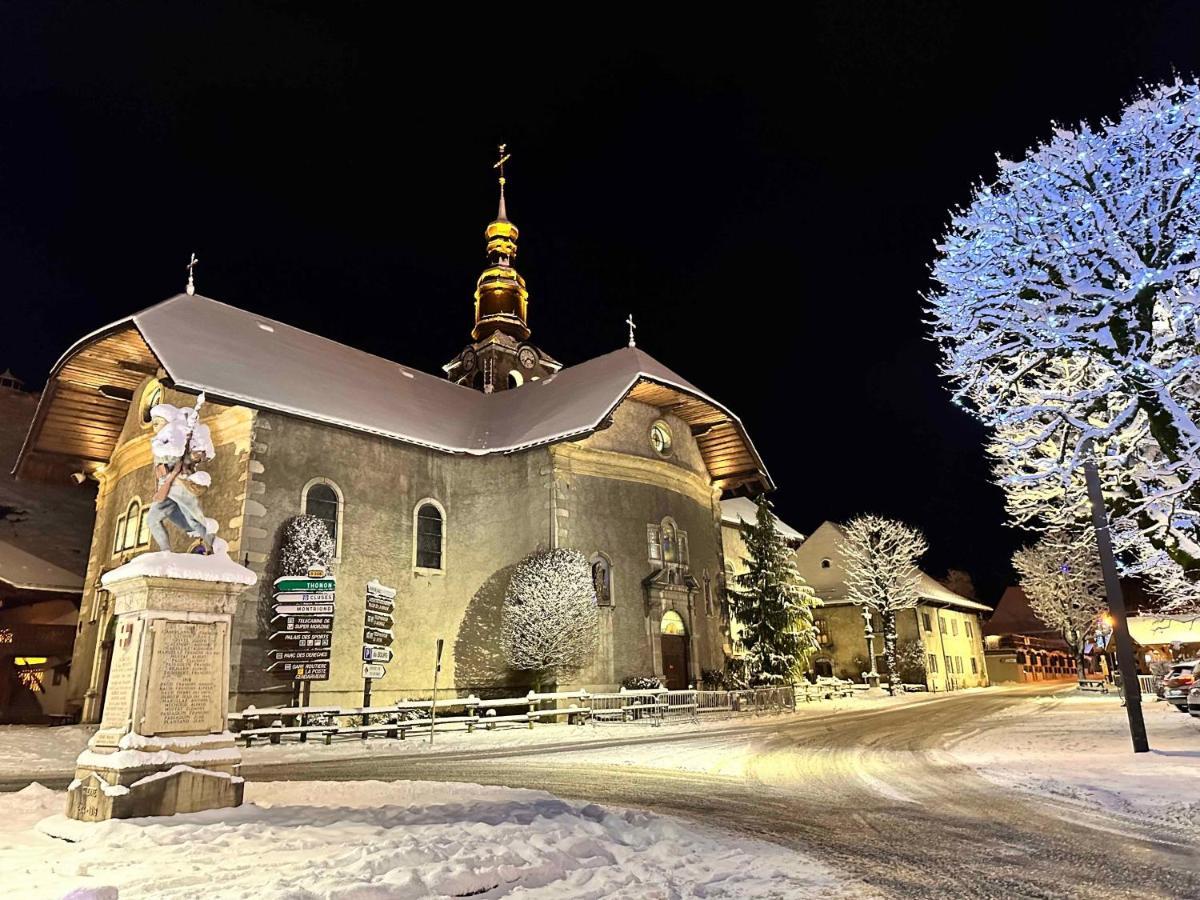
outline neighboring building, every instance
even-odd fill
[[[1028,599],[1020,587],[1011,585],[1005,591],[995,610],[984,625],[986,663],[990,680],[994,683],[1018,683],[1051,680],[1070,680],[1078,677],[1077,664],[1063,636],[1040,621],[1029,607]]]
[[[304,511],[325,519],[336,545],[337,593],[330,680],[311,683],[309,703],[348,704],[360,701],[365,584],[373,578],[397,588],[394,659],[372,689],[376,702],[429,695],[436,639],[446,639],[441,684],[474,693],[527,687],[529,677],[506,669],[498,648],[500,605],[513,566],[538,547],[573,546],[591,557],[602,620],[600,646],[576,683],[607,690],[629,675],[661,673],[673,687],[696,682],[702,669],[721,667],[728,628],[721,614],[721,497],[769,491],[773,484],[739,419],[717,401],[633,346],[566,368],[529,341],[527,287],[512,265],[519,233],[505,215],[502,196],[500,215],[486,229],[489,263],[477,283],[473,340],[435,377],[215,300],[183,294],[93,332],[76,343],[56,364],[20,458],[20,473],[31,473],[67,458],[101,483],[69,696],[86,722],[98,719],[107,671],[112,604],[99,576],[151,547],[144,519],[153,488],[150,407],[158,401],[190,406],[201,390],[209,398],[201,413],[218,448],[203,504],[236,558],[260,574],[259,588],[244,593],[234,620],[230,689],[234,708],[288,702],[294,683],[267,669],[272,625],[271,591],[281,528]]]
[[[897,617],[898,650],[924,662],[924,680],[928,690],[949,690],[988,685],[982,640],[982,618],[991,608],[955,593],[922,572],[920,588],[921,602],[915,609],[901,611]],[[801,544],[795,555],[796,567],[824,604],[813,612],[818,628],[820,649],[811,662],[814,673],[861,680],[863,672],[870,671],[862,610],[847,599],[843,556],[839,546],[845,534],[837,524],[826,521]],[[877,615],[873,623],[877,671],[884,672],[882,624]],[[920,666],[900,670],[906,681],[920,674]]]
[[[16,481],[10,474],[38,403],[38,395],[21,391],[21,382],[7,370],[0,374],[0,723],[39,723],[65,713],[67,685],[94,512],[95,484],[75,484],[68,478],[69,468],[50,466],[51,484],[30,480]]]
[[[725,561],[724,578],[726,585],[736,589],[736,577],[747,571],[747,548],[741,532],[742,521],[754,525],[758,524],[758,507],[756,502],[748,497],[733,497],[721,500],[721,527],[722,543]],[[730,615],[726,605],[722,612],[728,617],[730,642],[726,648],[726,656],[738,656],[741,652],[740,640],[742,627],[735,617]],[[804,536],[772,513],[778,532],[793,551],[803,543]]]

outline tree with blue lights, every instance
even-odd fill
[[[1113,120],[1061,129],[1016,162],[1000,160],[998,179],[975,189],[970,205],[954,212],[931,270],[936,287],[927,298],[933,335],[942,350],[942,368],[958,401],[993,429],[993,452],[1000,464],[1002,484],[1019,495],[1040,497],[1051,520],[1060,513],[1089,453],[1095,453],[1126,554],[1147,570],[1169,569],[1179,585],[1195,582],[1186,573],[1200,574],[1200,320],[1197,310],[1200,281],[1200,84],[1178,80],[1145,90]]]

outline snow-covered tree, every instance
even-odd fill
[[[1106,604],[1103,581],[1094,532],[1085,529],[1077,537],[1065,532],[1052,532],[1043,536],[1035,543],[1016,552],[1013,557],[1013,564],[1019,574],[1020,585],[1035,616],[1063,636],[1076,660],[1080,679],[1084,673],[1083,653],[1085,644]]]
[[[536,684],[544,678],[578,668],[588,662],[598,641],[598,617],[596,591],[588,558],[578,551],[571,549],[556,549],[532,553],[516,566],[505,594],[501,618],[501,645],[508,663],[514,669],[534,672]]]
[[[329,568],[335,552],[335,545],[323,521],[315,516],[299,515],[290,520],[284,528],[278,561],[280,575],[306,575],[311,567]]]
[[[1200,84],[1178,80],[1143,92],[1113,121],[1060,129],[1016,162],[1001,161],[997,181],[978,187],[968,208],[956,211],[933,266],[934,292],[928,297],[933,335],[943,350],[943,373],[952,381],[955,397],[994,429],[1001,456],[1021,468],[1024,457],[1042,447],[1035,464],[1020,472],[1023,482],[1067,486],[1093,451],[1112,499],[1109,512],[1130,519],[1154,546],[1188,569],[1200,561],[1200,379],[1197,362],[1200,219]]]
[[[901,522],[874,515],[860,515],[843,527],[844,536],[839,545],[843,557],[848,600],[880,616],[884,638],[884,649],[890,692],[897,693],[901,683],[897,661],[897,639],[896,616],[899,611],[916,607],[919,602],[920,571],[916,561],[927,551],[927,544],[920,531]]]
[[[790,684],[796,676],[797,670],[819,646],[812,611],[821,602],[802,579],[792,560],[792,552],[778,530],[770,502],[764,495],[757,499],[756,522],[741,521],[740,530],[749,555],[743,560],[747,570],[733,578],[736,586],[728,590],[732,613],[742,627],[740,640],[745,652],[743,663],[746,677],[755,685]]]

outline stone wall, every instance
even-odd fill
[[[439,687],[461,693],[507,693],[528,688],[530,675],[507,670],[498,643],[501,602],[513,567],[531,551],[557,545],[607,555],[613,565],[613,607],[602,611],[601,641],[593,662],[570,680],[593,687],[613,687],[626,675],[661,672],[660,620],[666,608],[678,611],[689,630],[693,681],[703,668],[720,668],[726,636],[720,613],[719,578],[722,567],[718,502],[688,424],[668,416],[674,443],[666,458],[655,453],[648,434],[660,411],[629,400],[616,409],[608,426],[586,439],[518,453],[480,457],[449,454],[281,414],[208,404],[203,412],[218,444],[216,460],[206,466],[214,481],[202,500],[207,514],[217,519],[234,557],[260,575],[259,587],[241,595],[232,626],[231,708],[287,703],[292,697],[292,679],[270,671],[271,597],[282,528],[303,510],[304,490],[318,480],[330,484],[341,499],[331,679],[310,684],[309,702],[319,705],[353,705],[362,701],[361,655],[365,586],[373,578],[396,589],[394,656],[385,677],[373,683],[374,704],[430,695],[436,638],[446,641]],[[134,402],[122,440],[102,477],[88,583],[150,546],[113,554],[113,528],[132,498],[148,503],[155,487],[148,444],[153,433]],[[84,694],[102,687],[107,656],[101,646],[111,618],[105,592],[87,591],[72,686],[88,721],[100,715]],[[670,517],[687,534],[693,585],[679,584],[649,596],[642,582],[654,569],[647,552],[647,527]],[[415,515],[419,503],[431,498],[445,510],[444,569],[432,573],[415,567]],[[167,391],[163,402],[187,405],[195,399]]]

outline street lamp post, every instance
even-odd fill
[[[1141,694],[1132,642],[1128,628],[1125,604],[1114,557],[1101,484],[1092,450],[1094,445],[1088,440],[1084,467],[1108,603],[1112,619],[1112,635],[1116,638],[1118,663],[1122,674],[1122,686],[1130,734],[1135,753],[1149,752],[1148,740],[1141,705]]]

